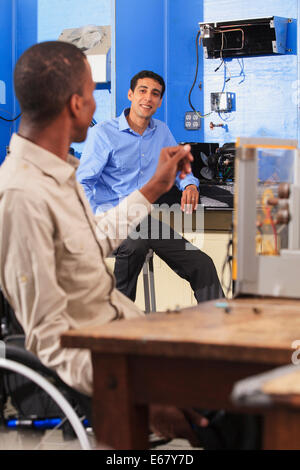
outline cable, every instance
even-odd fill
[[[201,40],[200,32],[199,30],[196,36],[196,68],[195,77],[191,88],[188,96],[188,100],[191,108],[200,118],[203,118],[211,114],[211,112],[206,114],[202,115],[195,109],[191,102],[191,94],[196,82],[198,74],[199,62],[199,57],[198,40],[200,35],[200,42]]]
[[[0,117],[1,120],[8,122],[13,122],[17,120],[21,115],[23,113],[20,113],[20,114],[16,116],[16,117],[12,119],[8,119],[1,116]]]
[[[220,53],[221,63],[217,69],[216,70],[216,71],[220,68],[223,63],[224,65],[224,82],[222,92],[224,91],[227,82],[230,81],[231,77],[231,73],[228,67],[224,58],[223,59],[224,41],[224,32],[222,32],[221,35],[222,39]],[[229,76],[229,78],[226,78],[226,72],[228,72]]]
[[[222,267],[221,278],[222,285],[223,285],[226,291],[226,296],[228,299],[231,290],[232,288],[232,262],[233,258],[231,254],[230,253],[231,248],[233,243],[232,238],[230,238],[227,245],[227,251],[225,259]],[[225,285],[225,270],[227,265],[228,265],[229,271],[229,281],[228,285]]]
[[[241,68],[241,70],[239,76],[242,76],[242,80],[238,83],[240,84],[244,82],[246,77],[245,74],[244,70],[244,66],[243,59],[241,59],[241,63],[240,64],[240,60],[238,57],[237,60]]]

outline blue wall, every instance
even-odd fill
[[[37,23],[36,18],[37,4],[37,0],[1,0],[0,31],[0,59],[1,63],[0,74],[0,115],[8,119],[15,117],[20,112],[13,91],[13,68],[17,58],[29,46],[36,42],[37,32]],[[9,143],[11,134],[17,129],[18,122],[6,122],[0,119],[0,164],[6,156],[6,147]]]
[[[223,143],[233,141],[240,136],[275,136],[281,138],[298,138],[298,115],[299,95],[297,43],[298,0],[254,0],[250,2],[246,0],[152,0],[150,9],[148,0],[116,0],[116,109],[118,114],[127,103],[126,97],[130,78],[138,69],[149,68],[163,75],[168,85],[163,107],[156,116],[167,122],[177,141],[212,142]],[[288,47],[293,50],[285,55],[277,56],[246,57],[242,59],[226,59],[227,73],[231,73],[231,79],[226,85],[225,91],[236,93],[235,112],[220,115],[213,113],[202,121],[202,129],[195,131],[184,130],[184,115],[190,108],[188,101],[188,94],[194,79],[196,64],[195,38],[198,30],[198,22],[206,21],[210,22],[243,18],[252,18],[265,16],[282,16],[293,20],[288,29]],[[199,73],[192,95],[193,106],[204,114],[210,112],[210,93],[224,90],[224,67],[214,72],[220,63],[219,59],[204,59],[202,46],[199,50]],[[226,127],[211,130],[209,126],[211,121]]]
[[[12,9],[11,0],[3,0],[1,4],[0,27],[0,57],[1,61],[0,78],[1,95],[0,106],[0,115],[9,119],[13,116],[13,96],[11,84],[12,80],[12,46],[11,42],[12,36]],[[0,149],[0,161],[2,161],[5,155],[6,150],[5,146],[7,145],[9,139],[10,131],[12,125],[11,123],[7,123],[1,120],[0,123],[0,140],[1,144]]]
[[[116,0],[116,22],[115,26],[116,36],[116,114],[119,115],[125,107],[130,105],[127,96],[130,85],[130,79],[138,72],[142,70],[152,70],[161,75],[164,75],[164,69],[166,61],[165,40],[165,30],[164,26],[165,10],[166,5],[164,0],[129,0]],[[157,111],[156,117],[165,120],[164,106]]]
[[[192,131],[185,130],[184,125],[185,112],[191,110],[188,100],[189,92],[192,86],[194,80],[196,68],[196,37],[198,30],[198,22],[203,21],[203,0],[194,0],[190,1],[182,0],[169,0],[167,3],[166,36],[167,42],[167,55],[166,78],[168,92],[165,118],[168,124],[178,142],[187,141],[200,142],[204,140],[204,127],[201,119],[201,129]],[[204,93],[206,86],[203,75],[203,50],[199,47],[199,65],[197,79],[191,95],[191,101],[195,109],[200,110],[203,114],[203,105]],[[199,86],[200,82],[202,89],[200,93]]]
[[[0,78],[0,116],[9,118],[18,114],[19,108],[13,92],[13,69],[16,61],[23,51],[33,44],[47,40],[57,40],[63,29],[79,27],[89,24],[112,25],[112,0],[64,0],[1,0],[0,31],[0,57],[1,61]],[[95,90],[95,96],[97,107],[94,118],[98,121],[112,117],[112,104],[111,95],[108,90]],[[0,163],[4,160],[11,133],[17,131],[18,123],[7,123],[0,120]],[[82,144],[74,144],[75,148],[79,153],[82,149]]]

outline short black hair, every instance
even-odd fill
[[[144,70],[136,74],[131,80],[130,84],[130,88],[133,92],[134,91],[137,85],[138,80],[141,79],[146,78],[150,78],[156,81],[162,86],[161,97],[162,98],[164,94],[165,90],[165,83],[163,78],[159,75],[152,71]]]
[[[14,72],[14,84],[15,92],[21,108],[21,112],[29,117],[32,121],[41,123],[50,121],[61,112],[65,105],[73,94],[77,93],[81,95],[86,74],[86,57],[82,51],[72,44],[61,41],[48,41],[33,45],[23,53],[17,62]]]

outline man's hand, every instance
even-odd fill
[[[196,210],[199,199],[199,193],[197,187],[194,185],[187,185],[185,189],[182,194],[181,203],[181,209],[182,211],[187,213],[191,213],[195,210]]]
[[[186,409],[182,410],[172,406],[150,405],[150,430],[160,437],[163,437],[167,439],[181,438],[186,439],[195,447],[199,445],[197,438],[191,426],[190,422],[200,427],[207,427],[209,423],[207,419],[191,409]]]
[[[140,191],[151,203],[155,202],[161,195],[170,190],[174,183],[177,173],[180,172],[179,177],[182,179],[191,172],[191,162],[193,161],[193,157],[190,151],[190,145],[187,144],[183,146],[169,147],[161,149],[160,158],[155,173],[148,183],[141,188]]]

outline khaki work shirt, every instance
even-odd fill
[[[70,155],[67,162],[14,133],[11,141],[9,154],[0,168],[0,284],[5,296],[14,310],[17,318],[25,331],[27,348],[39,357],[46,366],[55,370],[66,383],[86,394],[92,394],[92,370],[89,350],[63,349],[60,345],[60,335],[67,330],[99,325],[121,318],[128,318],[144,315],[137,306],[115,288],[115,281],[104,260],[126,237],[131,224],[137,225],[151,209],[151,205],[139,191],[135,191],[117,207],[102,215],[97,222],[82,189],[75,177],[75,171],[78,160]]]

